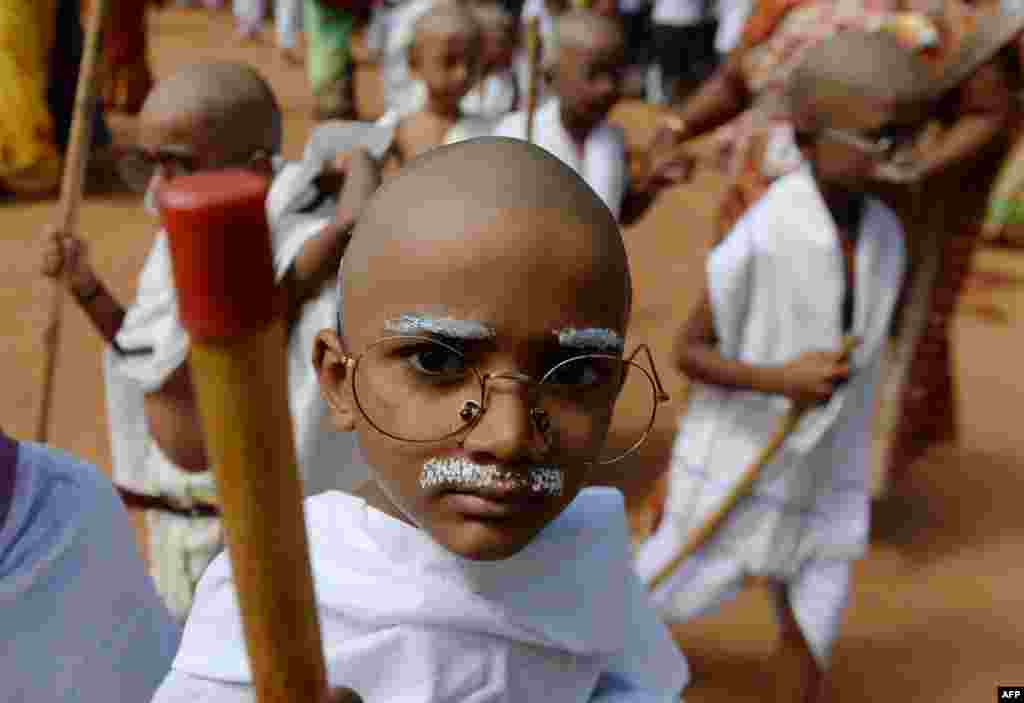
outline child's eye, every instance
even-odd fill
[[[418,373],[434,377],[460,377],[468,371],[469,367],[464,357],[454,352],[441,347],[426,346],[408,350],[407,363]]]
[[[617,377],[617,369],[621,366],[615,359],[596,357],[582,357],[569,360],[558,365],[546,374],[544,385],[550,387],[556,386],[581,388],[603,386],[612,382]]]

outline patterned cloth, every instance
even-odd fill
[[[783,94],[789,75],[801,62],[806,51],[839,32],[851,29],[863,31],[891,31],[908,44],[922,50],[933,49],[939,33],[926,19],[913,23],[906,21],[906,13],[893,12],[887,0],[760,0],[745,27],[738,51],[740,66],[748,89],[755,98],[752,107],[716,131],[713,137],[718,143],[724,161],[728,162],[731,183],[719,208],[717,229],[719,237],[724,236],[747,208],[763,194],[772,181],[800,166],[801,157],[793,141]]]

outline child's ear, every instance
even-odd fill
[[[312,361],[317,374],[321,395],[329,406],[332,423],[337,431],[350,432],[356,429],[356,411],[347,385],[348,371],[347,355],[344,353],[341,341],[334,330],[324,329],[319,332],[315,340]]]

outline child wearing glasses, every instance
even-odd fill
[[[924,64],[887,34],[849,31],[812,48],[790,79],[788,94],[797,140],[805,162],[797,171],[778,179],[708,256],[706,286],[699,305],[678,335],[674,360],[694,385],[674,448],[666,510],[655,533],[638,549],[637,570],[648,583],[679,554],[689,535],[714,514],[769,441],[789,407],[797,403],[811,408],[716,533],[653,591],[655,600],[669,621],[682,621],[704,613],[735,594],[751,576],[768,582],[775,597],[781,629],[778,701],[822,701],[824,674],[848,598],[851,561],[863,555],[868,529],[872,394],[880,373],[882,352],[905,271],[903,229],[892,210],[867,192],[872,174],[926,114]],[[860,341],[847,357],[839,351],[847,335]]]
[[[329,683],[352,688],[367,701],[677,701],[687,678],[686,664],[631,569],[623,496],[612,488],[584,488],[594,465],[621,457],[645,437],[650,418],[620,426],[625,435],[608,445],[620,390],[651,405],[664,398],[652,367],[623,356],[632,289],[623,241],[610,211],[571,170],[545,151],[517,140],[483,138],[438,148],[409,164],[374,195],[356,226],[340,275],[340,316],[337,326],[321,331],[313,359],[337,432],[356,432],[374,479],[354,496],[332,491],[307,500],[305,505]],[[174,667],[155,697],[155,703],[252,700],[251,676],[227,558],[220,557],[203,577]]]
[[[43,273],[60,280],[109,346],[104,358],[108,423],[111,431],[112,476],[128,506],[145,511],[150,569],[161,596],[180,619],[187,613],[199,575],[221,547],[222,536],[212,474],[207,465],[204,442],[188,369],[189,337],[178,321],[176,296],[166,236],[159,232],[139,276],[135,302],[125,309],[102,282],[89,259],[85,241],[70,232],[49,231],[46,238]],[[190,66],[159,82],[145,102],[140,118],[139,162],[148,162],[147,209],[164,179],[199,171],[243,166],[271,176],[281,139],[279,110],[270,88],[254,70],[241,64],[220,63]],[[300,463],[309,493],[336,487],[349,488],[366,473],[362,469],[345,472],[346,462],[339,457],[345,448],[354,453],[352,442],[342,435],[327,441],[318,430],[326,410],[308,362],[314,336],[325,320],[333,319],[333,297],[329,285],[347,239],[347,224],[355,217],[346,202],[337,202],[337,188],[325,198],[283,203],[271,211],[280,283],[287,295],[289,320],[295,322],[289,342],[291,412],[295,420]],[[376,176],[362,158],[351,159],[349,188],[372,192]]]
[[[545,49],[545,62],[550,68],[550,84],[555,96],[543,103],[534,116],[532,141],[557,156],[580,174],[602,199],[621,223],[632,224],[649,208],[659,189],[668,184],[663,175],[669,166],[657,158],[648,175],[642,182],[631,182],[623,130],[607,121],[608,114],[620,98],[626,62],[626,38],[620,22],[588,10],[570,10],[556,19],[553,47]],[[527,110],[520,110],[505,117],[495,128],[494,135],[521,139],[526,139]]]

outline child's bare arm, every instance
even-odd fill
[[[334,163],[334,174],[341,184],[335,219],[316,236],[305,243],[286,275],[282,285],[286,288],[287,312],[289,322],[296,320],[302,305],[317,294],[324,284],[335,276],[351,236],[352,229],[364,205],[380,184],[379,167],[365,149],[357,149],[339,156]]]
[[[71,295],[89,318],[94,327],[108,344],[113,344],[124,319],[125,311],[94,272],[89,261],[87,244],[72,233],[64,232],[54,227],[48,227],[44,233],[44,247],[42,271],[47,276],[58,280]]]
[[[73,235],[50,227],[44,237],[43,274],[60,281],[68,290],[106,342],[119,352],[124,353],[117,345],[116,338],[125,318],[125,310],[111,294],[96,275],[88,260],[86,243]],[[145,395],[144,406],[148,427],[155,442],[174,463],[188,471],[201,471],[207,468],[202,430],[187,363],[175,370],[160,388]]]
[[[696,308],[678,334],[673,357],[677,368],[694,381],[729,388],[786,396],[797,402],[814,404],[827,401],[839,385],[849,377],[849,368],[838,351],[832,352],[819,351],[803,353],[788,363],[775,366],[757,366],[723,357],[718,351],[718,341],[714,327],[713,311],[709,292],[705,289]]]

